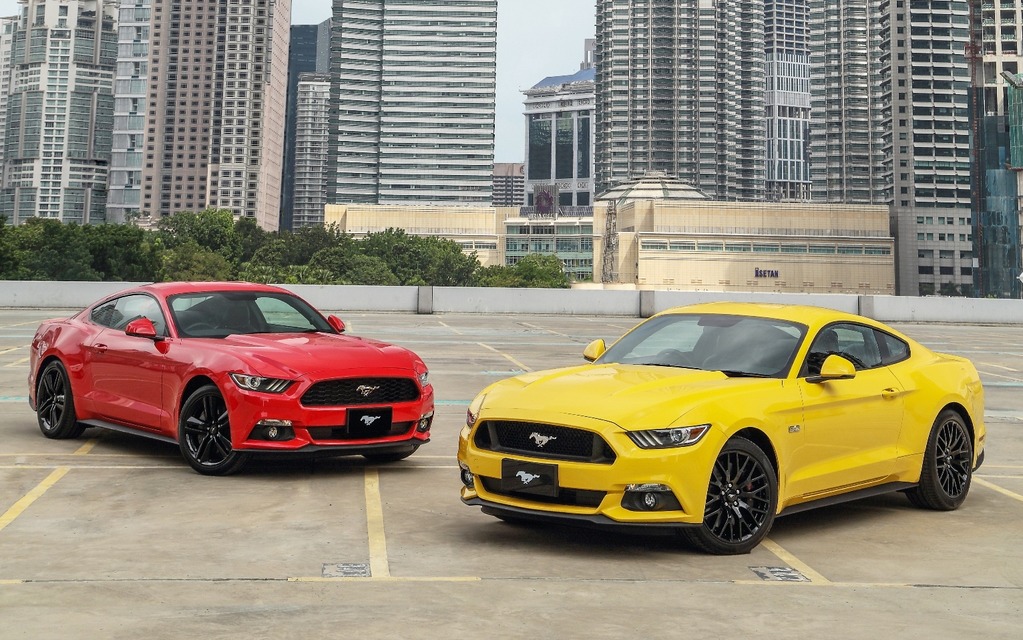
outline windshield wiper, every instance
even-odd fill
[[[736,370],[721,370],[722,373],[731,378],[738,377],[746,377],[767,378],[771,377],[770,375],[761,373],[740,371]]]

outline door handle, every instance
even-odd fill
[[[886,388],[882,390],[881,394],[884,399],[895,399],[900,395],[900,391],[896,389],[892,388]]]
[[[105,353],[107,351],[108,347],[107,345],[103,344],[96,344],[92,345],[93,349],[101,354]]]

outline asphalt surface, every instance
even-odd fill
[[[987,458],[962,509],[947,514],[914,509],[899,493],[780,518],[765,543],[746,556],[711,558],[670,539],[504,523],[461,504],[454,452],[467,403],[487,383],[515,373],[578,363],[584,346],[594,338],[615,339],[636,320],[596,317],[344,314],[351,333],[395,342],[416,350],[430,366],[438,402],[432,442],[406,461],[375,467],[355,458],[255,462],[237,476],[211,479],[192,472],[172,445],[90,428],[78,441],[54,441],[42,438],[27,402],[28,344],[39,320],[68,313],[50,310],[0,310],[0,638],[333,638],[794,638],[1020,638],[1023,606],[1023,326],[904,324],[894,325],[932,348],[972,358],[986,385]]]

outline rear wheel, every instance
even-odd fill
[[[768,533],[774,521],[777,502],[777,479],[774,469],[766,455],[755,443],[737,436],[726,443],[714,464],[708,488],[703,524],[698,528],[689,528],[681,531],[694,546],[705,552],[718,555],[748,554]]]
[[[958,508],[966,498],[972,481],[973,447],[972,439],[960,414],[952,410],[945,410],[937,417],[928,439],[919,484],[905,492],[914,505],[923,508],[946,511]]]
[[[179,422],[179,447],[184,458],[194,470],[205,475],[226,475],[237,472],[248,460],[247,454],[233,450],[228,412],[226,405],[218,388],[214,385],[206,385],[196,390],[184,403]]]
[[[79,437],[86,427],[77,421],[72,391],[67,373],[61,362],[54,360],[45,367],[39,377],[36,392],[36,403],[37,421],[43,436],[54,439],[70,439]]]

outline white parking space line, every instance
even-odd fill
[[[0,350],[0,355],[4,355],[4,354],[23,349],[30,347],[30,345],[23,345]]]
[[[978,372],[983,375],[992,376],[1009,380],[1016,382],[1023,382],[1020,378],[997,373],[982,370],[978,368]]]
[[[1008,497],[1018,501],[1023,502],[1023,495],[1010,491],[990,482],[978,477],[973,477],[974,482]]]
[[[974,365],[981,366],[988,366],[997,368],[1013,372],[1020,372],[1021,370],[997,364],[993,363],[976,361]]]
[[[549,329],[533,324],[525,322],[519,322],[520,325],[555,335],[567,338],[574,338],[572,336]]]
[[[462,332],[455,328],[449,325],[442,321],[438,321],[440,325],[450,330],[457,335],[464,335]]]
[[[383,513],[378,471],[374,468],[366,468],[365,473],[365,490],[370,562],[370,573],[372,577],[383,578],[390,577],[383,518]]]

